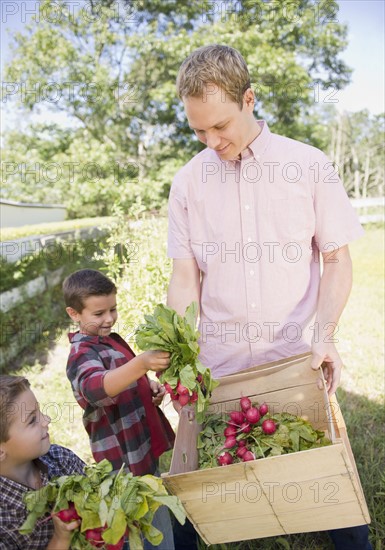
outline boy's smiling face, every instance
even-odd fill
[[[85,299],[83,309],[80,313],[75,311],[72,307],[67,307],[67,312],[74,321],[79,323],[80,332],[92,336],[108,336],[111,332],[112,328],[116,321],[118,316],[117,312],[116,297],[115,292],[108,295],[99,295],[91,296]]]
[[[0,444],[3,455],[15,465],[22,464],[35,459],[47,453],[50,447],[50,440],[48,430],[48,426],[50,422],[49,416],[42,414],[35,396],[32,391],[29,389],[20,394],[12,403],[12,413],[9,418],[10,424],[8,434],[8,440]]]

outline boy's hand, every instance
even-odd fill
[[[153,397],[152,398],[152,402],[155,406],[159,406],[162,402],[163,398],[165,394],[165,388],[158,382],[154,380],[150,380],[150,385]]]
[[[171,353],[157,350],[149,351],[144,352],[139,356],[142,358],[144,366],[145,366],[146,370],[150,370],[156,372],[163,371],[169,367],[170,359],[170,354]]]
[[[74,530],[80,527],[81,522],[80,520],[76,520],[69,523],[66,523],[60,520],[57,516],[53,515],[52,518],[54,526],[54,533],[51,540],[45,550],[66,550],[70,548],[70,543],[73,529]]]

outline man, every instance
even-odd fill
[[[352,282],[352,269],[348,243],[362,235],[363,231],[331,162],[322,152],[311,146],[271,133],[266,122],[254,119],[254,96],[246,63],[238,51],[226,46],[213,45],[197,49],[182,63],[177,80],[178,93],[183,102],[189,125],[206,148],[187,163],[176,175],[170,192],[168,254],[173,260],[173,270],[168,292],[168,304],[182,314],[193,300],[200,304],[201,362],[212,369],[215,379],[253,366],[312,350],[312,369],[323,367],[329,393],[333,394],[339,384],[342,364],[334,339],[338,321],[348,299]],[[364,543],[351,540],[349,548],[367,548],[367,525],[353,530],[364,534]],[[320,267],[320,254],[323,261],[322,277]],[[340,548],[347,548],[345,538]]]

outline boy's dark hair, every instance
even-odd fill
[[[30,385],[27,379],[21,376],[1,375],[0,378],[0,442],[6,442],[9,438],[9,428],[11,423],[11,419],[15,411],[12,404],[17,399],[20,394],[29,389]]]
[[[65,302],[67,307],[71,307],[80,314],[84,308],[84,300],[91,296],[109,295],[118,291],[114,283],[107,277],[99,271],[91,269],[82,269],[71,274],[64,280],[62,288]]]

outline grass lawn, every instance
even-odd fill
[[[384,393],[384,318],[383,314],[384,294],[383,282],[384,274],[384,228],[373,227],[368,229],[364,237],[351,245],[354,270],[354,285],[350,299],[341,319],[337,337],[339,341],[337,345],[345,364],[341,385],[337,394],[342,409],[372,520],[371,527],[371,541],[375,550],[385,549],[385,447],[383,430],[385,423],[383,403]],[[52,440],[71,448],[86,461],[91,461],[87,438],[82,425],[80,409],[75,402],[65,375],[65,367],[68,348],[64,334],[50,354],[47,363],[24,367],[17,372],[28,377],[44,411],[52,417],[51,432]],[[327,550],[332,546],[326,533],[312,533],[304,535],[292,535],[210,547],[211,550],[245,550],[258,549]],[[159,232],[159,242],[165,238],[163,230]],[[145,286],[140,279],[137,284]]]

